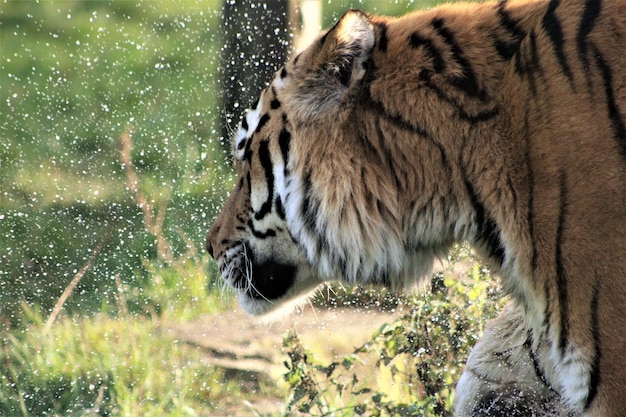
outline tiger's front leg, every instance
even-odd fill
[[[461,378],[458,383],[456,393],[456,417],[500,416],[573,417],[578,415],[567,410],[556,391],[546,382],[542,375],[531,347],[530,334],[524,324],[522,310],[510,304],[502,313],[487,326],[484,336],[475,346],[470,354]]]

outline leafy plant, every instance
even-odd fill
[[[454,262],[472,260],[472,266],[463,278],[454,277],[450,269],[433,277],[430,292],[419,295],[405,296],[400,301],[400,308],[406,311],[397,321],[382,326],[369,341],[349,354],[337,358],[329,363],[323,363],[303,345],[295,332],[286,333],[282,346],[287,354],[285,379],[290,387],[287,410],[322,416],[346,416],[362,414],[376,416],[451,416],[453,411],[454,385],[459,378],[470,350],[482,332],[484,322],[497,314],[505,302],[499,295],[497,284],[488,271],[473,261],[465,248],[460,248],[455,256]]]

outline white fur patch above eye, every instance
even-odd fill
[[[249,140],[259,124],[261,111],[261,100],[259,100],[257,107],[246,111],[243,121],[239,125],[235,135],[234,146],[234,155],[238,160],[242,160],[244,156],[246,142]]]
[[[249,137],[253,134],[257,127],[259,123],[261,114],[261,106],[260,101],[256,108],[248,111],[246,115],[246,120],[248,127],[246,136]]]
[[[271,85],[276,90],[282,90],[285,85],[285,79],[283,78],[283,74],[282,70],[278,72],[277,73],[274,78]],[[285,73],[286,75],[286,70]]]
[[[236,132],[235,137],[234,144],[234,148],[233,152],[235,157],[239,160],[243,159],[247,131],[243,128],[241,124],[240,124]]]

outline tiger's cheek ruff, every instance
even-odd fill
[[[282,134],[275,139],[267,128],[277,114],[268,112],[265,106],[264,93],[255,108],[248,111],[236,132],[233,145],[233,154],[239,177],[237,184],[222,212],[207,235],[207,250],[216,257],[221,274],[225,282],[237,291],[239,303],[245,311],[255,315],[262,315],[279,309],[286,305],[302,302],[301,298],[320,284],[319,278],[311,271],[301,248],[294,239],[285,220],[285,210],[281,193],[284,188],[288,143],[288,134]],[[275,97],[268,106],[276,111],[281,105]]]
[[[306,176],[302,179],[292,173],[286,180],[283,196],[287,221],[292,234],[304,250],[308,261],[321,277],[326,280],[340,280],[350,284],[361,283],[381,284],[396,289],[413,287],[424,277],[429,276],[435,258],[443,255],[446,251],[415,251],[407,250],[406,244],[395,232],[397,225],[386,224],[379,219],[370,218],[366,210],[357,211],[358,201],[356,195],[344,200],[340,206],[334,206],[324,201]]]

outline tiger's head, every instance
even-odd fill
[[[230,285],[238,290],[239,302],[251,314],[264,314],[310,291],[326,280],[338,279],[348,283],[376,283],[399,288],[414,280],[415,274],[426,273],[431,269],[433,253],[427,250],[407,256],[406,249],[413,244],[404,239],[400,211],[401,200],[387,159],[373,157],[362,141],[363,130],[367,111],[364,87],[368,74],[371,54],[379,36],[376,26],[368,16],[358,11],[350,11],[314,43],[279,70],[270,85],[262,92],[258,101],[245,115],[234,136],[233,159],[238,179],[235,187],[207,236],[206,245],[208,252],[216,259],[223,278]],[[407,270],[411,271],[411,279],[400,278]]]

